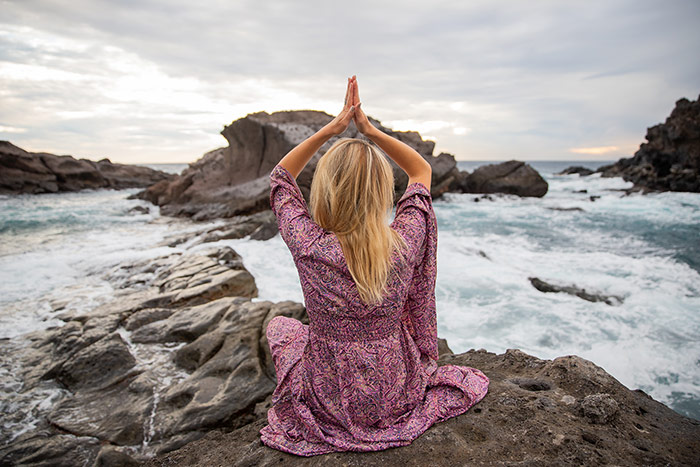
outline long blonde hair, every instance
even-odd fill
[[[322,156],[317,165],[311,186],[310,202],[311,212],[315,222],[326,230],[334,232],[339,240],[350,272],[358,289],[360,297],[365,304],[374,304],[380,302],[386,293],[388,280],[392,267],[392,254],[406,245],[403,238],[389,226],[388,222],[394,199],[394,181],[392,168],[384,155],[370,143],[358,139],[344,138],[339,140]]]

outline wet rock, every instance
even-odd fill
[[[144,428],[152,410],[153,384],[148,384],[148,376],[141,379],[133,377],[124,379],[106,388],[85,388],[58,403],[48,416],[50,423],[58,428],[77,435],[89,436],[108,441],[113,444],[125,446],[142,444],[144,437]]]
[[[7,466],[21,465],[69,467],[88,465],[92,464],[100,448],[100,442],[96,438],[88,437],[79,437],[67,434],[60,434],[50,436],[44,433],[30,438],[16,441],[0,449],[0,465]]]
[[[146,207],[142,206],[136,206],[128,210],[129,213],[138,214],[149,214],[150,210]]]
[[[565,211],[563,212],[570,211],[583,211],[585,210],[580,207],[547,207],[545,208],[550,210],[557,211]]]
[[[228,147],[216,149],[207,153],[172,180],[157,183],[138,194],[138,198],[147,200],[161,207],[161,214],[191,217],[196,220],[231,217],[269,210],[269,173],[287,152],[332,120],[332,116],[322,112],[312,111],[286,111],[272,113],[260,112],[247,115],[225,127],[222,133],[229,143]],[[434,142],[423,140],[418,132],[399,132],[383,127],[377,120],[371,119],[374,125],[412,147],[433,167],[431,191],[435,199],[448,189],[457,173],[456,162],[452,155],[444,153],[433,157]],[[304,196],[308,199],[313,172],[319,159],[339,137],[362,137],[352,123],[343,135],[330,139],[309,162],[297,179],[298,184]],[[397,198],[403,193],[408,181],[406,174],[392,161],[395,177]],[[272,234],[273,228],[269,226],[255,236],[261,239]]]
[[[602,167],[597,170],[604,177],[621,177],[635,185],[635,189],[646,191],[671,191],[700,192],[700,99],[693,101],[683,98],[676,102],[675,107],[664,123],[656,125],[647,129],[646,138],[647,142],[641,144],[639,149],[632,158],[623,158],[614,164]]]
[[[100,387],[125,377],[135,365],[136,363],[127,346],[119,334],[114,333],[98,341],[78,352],[62,365],[56,377],[59,381],[71,390],[76,390],[86,387]]]
[[[124,452],[119,450],[115,446],[105,445],[100,451],[96,459],[93,467],[137,467],[141,464]]]
[[[545,293],[565,293],[570,294],[591,302],[603,302],[609,305],[619,305],[623,303],[624,298],[616,295],[606,295],[598,293],[589,292],[584,289],[574,286],[562,286],[549,283],[535,277],[530,277],[529,279],[532,285],[538,290]]]
[[[548,190],[548,185],[538,172],[529,165],[520,161],[511,160],[503,163],[486,165],[478,168],[464,178],[462,183],[456,188],[465,193],[495,193],[512,194],[524,197],[543,197]]]
[[[212,431],[202,438],[173,452],[162,454],[145,464],[149,466],[184,465],[328,465],[332,466],[359,465],[367,466],[414,465],[417,459],[430,459],[431,465],[442,466],[465,465],[669,465],[695,465],[700,444],[700,422],[683,417],[645,395],[629,390],[592,362],[573,355],[552,360],[542,360],[512,349],[501,355],[474,350],[457,355],[443,354],[438,364],[457,364],[481,369],[491,380],[489,394],[478,404],[464,414],[435,425],[408,446],[371,453],[338,453],[309,458],[294,456],[265,447],[260,441],[259,430],[267,423],[264,417],[231,432]],[[598,394],[608,394],[617,401],[619,412],[606,423],[593,425],[573,401],[581,401]],[[533,392],[532,387],[543,387]],[[519,381],[524,387],[512,382]]]
[[[595,173],[594,171],[585,167],[581,166],[571,166],[556,174],[559,175],[564,175],[577,174],[580,176],[587,176]]]
[[[96,162],[84,159],[76,159],[70,156],[58,156],[46,153],[30,153],[6,141],[0,141],[0,193],[6,194],[31,193],[50,193],[81,190],[91,188],[110,188],[117,189],[148,186],[154,183],[171,179],[172,175],[145,167],[111,163],[107,158]]]

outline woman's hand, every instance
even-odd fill
[[[371,124],[361,108],[361,103],[359,99],[359,90],[356,78],[357,77],[353,76],[352,84],[353,88],[353,105],[354,109],[353,116],[354,121],[357,128],[361,133],[368,137],[376,128]]]
[[[355,108],[354,103],[356,99],[354,93],[356,88],[354,84],[356,79],[354,75],[352,78],[348,78],[348,82],[343,110],[329,123],[325,126],[332,135],[338,135],[344,132],[353,118]]]

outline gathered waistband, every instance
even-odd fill
[[[350,317],[315,314],[315,316],[310,316],[309,331],[314,334],[320,337],[329,338],[341,341],[352,341],[373,340],[386,338],[396,334],[400,328],[400,320],[398,316],[370,317],[359,319]]]

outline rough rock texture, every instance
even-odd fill
[[[0,141],[0,194],[39,193],[51,193],[69,191],[76,191],[89,188],[109,188],[118,189],[149,186],[157,182],[171,180],[174,175],[140,166],[111,163],[107,158],[96,162],[84,159],[76,159],[70,156],[61,156],[45,153],[30,153],[6,141]]]
[[[664,123],[656,125],[647,129],[646,140],[632,158],[621,158],[617,163],[599,168],[596,172],[601,172],[604,177],[620,176],[635,184],[635,188],[645,191],[673,191],[700,192],[700,99],[693,101],[683,98],[677,101],[674,109]]]
[[[697,465],[700,442],[700,422],[683,417],[638,390],[632,392],[591,362],[575,356],[560,357],[554,360],[541,360],[516,350],[498,355],[481,350],[455,355],[443,353],[439,363],[471,366],[483,370],[491,380],[489,394],[466,414],[435,425],[409,446],[370,453],[340,453],[308,458],[297,457],[265,447],[259,440],[259,431],[266,423],[264,418],[231,432],[213,431],[203,438],[176,451],[159,456],[145,465],[154,466],[192,465],[205,466],[333,465],[341,466],[434,465],[439,466],[474,465]]]
[[[452,184],[452,190],[467,193],[497,193],[512,194],[524,197],[542,197],[548,192],[548,185],[538,172],[529,165],[520,161],[512,160],[503,163],[486,165],[478,168],[470,174],[462,172]]]
[[[592,302],[603,302],[609,305],[619,305],[623,303],[624,299],[623,297],[612,295],[607,295],[596,292],[592,292],[574,285],[557,285],[549,283],[535,277],[530,277],[529,279],[532,285],[538,290],[545,293],[564,293],[576,296],[582,299]]]
[[[269,173],[288,151],[331,121],[333,117],[325,113],[316,111],[287,111],[269,114],[264,112],[254,113],[233,122],[224,128],[222,134],[229,143],[228,147],[216,149],[207,153],[173,180],[158,183],[136,195],[161,207],[163,215],[188,216],[200,220],[249,214],[269,209]],[[378,121],[371,119],[373,123],[384,131],[416,149],[433,167],[431,192],[435,198],[446,191],[458,173],[454,156],[444,153],[433,157],[434,142],[423,140],[417,132],[396,132],[382,126]],[[297,179],[302,192],[308,198],[313,172],[319,159],[339,137],[334,137],[322,146]],[[402,193],[408,181],[407,176],[393,162],[397,195]],[[340,137],[362,137],[352,124]]]
[[[102,442],[123,448],[118,452],[100,452],[101,465],[124,456],[143,458],[161,450],[168,450],[200,437],[210,428],[235,426],[245,421],[257,403],[264,400],[274,388],[274,372],[264,336],[264,324],[274,316],[283,315],[305,320],[304,306],[290,302],[274,304],[267,302],[252,303],[249,299],[257,294],[254,278],[243,266],[241,258],[231,248],[205,249],[185,254],[177,253],[139,263],[126,263],[116,268],[106,279],[122,290],[115,301],[101,305],[86,315],[71,311],[57,312],[56,317],[64,321],[66,325],[26,335],[27,347],[1,350],[15,352],[21,361],[23,392],[52,384],[62,392],[47,406],[46,421],[0,449],[0,465],[43,463],[47,465],[90,465],[97,457]]]

